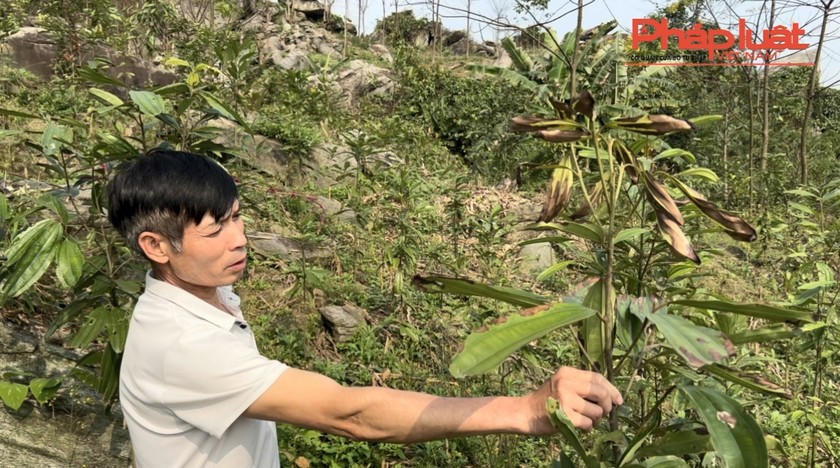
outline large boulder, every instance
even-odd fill
[[[394,83],[390,77],[390,73],[387,69],[378,67],[362,60],[353,60],[348,63],[346,68],[339,72],[337,81],[342,90],[345,101],[348,105],[352,105],[356,103],[363,97],[369,94],[379,94],[384,95],[390,93],[394,88]]]
[[[67,379],[55,398],[48,404],[42,405],[32,400],[26,400],[17,412],[5,407],[0,412],[0,467],[52,467],[85,466],[107,468],[124,468],[130,465],[130,444],[119,407],[107,412],[98,395],[91,389],[71,379]],[[75,355],[61,346],[43,341],[28,331],[0,319],[0,374],[9,371],[21,371],[48,377],[66,376],[74,367],[81,356]]]
[[[359,327],[365,323],[366,311],[359,307],[348,303],[343,306],[325,306],[320,308],[319,311],[327,328],[331,333],[336,342],[340,342],[345,341],[351,337]]]
[[[304,14],[307,19],[314,21],[321,21],[325,18],[326,10],[325,4],[317,0],[292,0],[291,9]]]
[[[44,80],[50,80],[55,74],[54,66],[58,56],[61,51],[59,46],[46,30],[35,27],[24,27],[5,40],[3,52],[11,58],[11,64],[16,67],[25,69]],[[152,62],[137,57],[125,55],[108,48],[98,46],[84,52],[81,57],[76,58],[81,64],[98,57],[105,57],[112,65],[107,74],[126,83],[129,87],[138,88],[171,84],[178,79],[178,75],[171,71],[160,68]]]

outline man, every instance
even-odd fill
[[[246,269],[246,240],[235,181],[222,167],[204,156],[165,150],[156,150],[122,166],[108,187],[109,219],[131,247],[147,258],[152,266],[131,320],[120,373],[120,396],[138,467],[278,467],[279,461],[274,420],[357,439],[406,443],[477,434],[506,433],[545,435],[554,432],[545,409],[548,396],[556,398],[575,426],[588,431],[623,398],[602,375],[564,367],[539,389],[521,397],[448,398],[378,387],[345,387],[323,375],[289,367],[260,355],[231,286]]]

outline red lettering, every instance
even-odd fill
[[[660,40],[660,50],[667,50],[671,38],[678,40],[678,48],[685,51],[696,50],[706,50],[708,59],[713,60],[722,56],[722,52],[732,48],[735,44],[737,38],[732,32],[721,29],[712,29],[706,30],[700,22],[696,24],[689,30],[670,29],[668,19],[664,18],[658,20],[647,18],[633,18],[632,43],[633,50],[639,50],[640,44],[653,42]],[[753,36],[754,32],[748,27],[745,19],[739,19],[738,26],[738,48],[742,53],[733,55],[742,57],[750,51],[765,51],[764,56],[766,61],[772,50],[804,50],[811,44],[803,44],[798,41],[805,33],[804,29],[800,28],[798,23],[793,23],[791,28],[780,25],[764,30],[758,43]]]

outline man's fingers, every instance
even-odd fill
[[[592,420],[593,424],[597,424],[598,421],[603,418],[604,415],[607,414],[602,406],[583,399],[582,409],[578,412],[584,416]]]
[[[620,392],[613,384],[606,380],[607,389],[609,393],[611,401],[616,405],[620,405],[623,404],[623,397]]]
[[[581,414],[577,413],[567,413],[568,418],[576,428],[583,430],[587,432],[592,430],[594,426],[593,420]]]

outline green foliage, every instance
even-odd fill
[[[515,67],[470,66],[479,76],[395,45],[395,95],[365,98],[356,109],[341,104],[330,77],[343,63],[313,54],[311,71],[285,71],[256,64],[256,45],[230,26],[215,27],[183,16],[174,2],[81,2],[75,11],[59,11],[61,1],[10,1],[0,19],[0,35],[9,34],[32,10],[66,49],[60,67],[68,75],[44,84],[22,70],[0,66],[2,181],[0,185],[0,292],[4,319],[36,322],[86,355],[69,375],[45,376],[7,370],[0,379],[0,397],[8,407],[51,403],[69,378],[87,383],[108,403],[114,399],[128,315],[142,286],[144,267],[104,223],[103,186],[115,166],[158,144],[211,154],[238,170],[236,143],[223,138],[215,121],[223,119],[280,141],[294,166],[305,168],[314,145],[333,142],[357,163],[334,187],[316,187],[308,179],[280,180],[250,169],[236,172],[251,230],[286,231],[300,245],[332,253],[328,257],[283,259],[251,253],[249,274],[238,288],[263,353],[292,365],[321,372],[347,385],[383,385],[453,396],[519,393],[545,379],[557,366],[575,363],[610,371],[629,402],[616,413],[616,426],[583,435],[561,427],[563,442],[547,438],[477,437],[408,446],[359,443],[281,424],[278,441],[285,462],[329,466],[547,466],[578,466],[588,462],[629,466],[710,466],[765,461],[752,419],[759,421],[773,466],[835,466],[838,462],[837,350],[838,192],[836,92],[818,91],[810,149],[816,174],[814,186],[795,188],[795,161],[807,73],[790,66],[771,75],[771,137],[766,170],[760,170],[761,73],[734,68],[624,68],[628,45],[605,24],[580,44],[575,90],[589,89],[598,105],[594,125],[569,92],[574,36],[528,28],[539,44],[504,41]],[[549,242],[562,259],[530,284],[517,272],[511,235],[521,220],[504,197],[534,198],[533,179],[552,174],[558,220],[530,225],[548,235],[522,243]],[[161,54],[182,79],[161,89],[131,89],[105,74],[105,61],[78,68],[80,54],[98,44],[147,59]],[[367,310],[366,324],[345,342],[335,343],[324,331],[315,307],[351,301]],[[758,247],[736,248],[714,230],[727,229],[728,210],[749,211],[751,197],[766,190],[765,210],[757,215]],[[583,137],[569,152],[541,139],[510,132],[510,118],[524,110],[540,118],[529,123],[577,131]],[[651,124],[650,114],[722,116],[713,124],[660,137],[629,133]],[[403,10],[379,23],[388,44],[403,44],[429,31],[429,22]],[[532,182],[487,203],[484,182],[519,175],[529,167]],[[662,11],[678,26],[690,24],[705,2],[681,1]],[[314,201],[313,194],[327,195],[354,212],[351,220],[329,215]],[[362,37],[350,40],[349,57],[373,58]],[[683,218],[684,243],[672,224],[659,225],[662,210]],[[457,295],[419,294],[404,283],[421,271],[423,289]],[[239,13],[233,1],[216,1],[216,13],[230,19]],[[702,265],[676,258],[671,249],[689,245]],[[497,371],[455,380],[447,369],[459,374],[496,366]],[[493,287],[440,275],[453,274],[504,285]],[[547,304],[592,315],[553,313],[539,307]],[[613,282],[603,281],[611,264]]]
[[[476,77],[457,73],[438,66],[422,64],[411,52],[398,53],[397,66],[399,88],[394,98],[396,110],[399,116],[405,119],[420,119],[447,147],[451,153],[459,157],[473,169],[490,178],[513,173],[516,164],[524,160],[538,159],[548,153],[548,149],[539,145],[522,143],[522,138],[508,132],[505,120],[517,110],[527,95],[524,91],[504,81],[491,77],[481,78],[476,86]]]
[[[396,12],[380,20],[378,20],[373,34],[380,37],[384,37],[384,42],[390,46],[394,46],[413,45],[413,42],[418,35],[430,33],[430,24],[427,18],[415,18],[413,10],[409,9]]]
[[[0,304],[8,305],[13,301],[27,302],[27,298],[48,285],[51,293],[59,295],[71,293],[72,297],[49,326],[47,337],[64,327],[73,327],[66,343],[87,353],[69,376],[96,388],[108,406],[116,399],[120,359],[127,334],[129,312],[140,290],[143,269],[113,231],[98,228],[104,223],[104,188],[112,167],[160,143],[183,150],[218,155],[236,152],[213,141],[219,136],[219,129],[207,125],[212,120],[225,118],[247,128],[247,124],[237,112],[215,95],[207,79],[221,72],[210,65],[173,60],[172,64],[187,69],[185,81],[151,91],[126,89],[122,83],[93,68],[80,69],[79,73],[91,87],[87,90],[95,103],[80,120],[73,111],[64,116],[0,109],[0,116],[37,122],[39,130],[27,133],[7,132],[3,137],[16,139],[14,144],[38,160],[44,175],[54,183],[55,189],[39,197],[25,196],[10,204],[4,197],[0,209],[2,228],[9,233],[0,243],[6,260],[0,267]],[[4,401],[19,408],[21,387],[43,403],[56,392],[64,375],[48,382],[36,377],[27,385],[3,381]],[[90,207],[85,212],[75,199],[83,190],[90,192]],[[120,87],[125,99],[97,86]],[[54,277],[47,276],[54,264]]]
[[[26,18],[28,11],[27,11],[30,3],[29,0],[10,0],[4,3],[4,10],[2,15],[0,15],[0,40],[1,40],[17,31]]]

